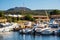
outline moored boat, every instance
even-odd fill
[[[28,28],[26,28],[19,31],[19,32],[23,34],[28,34],[32,33],[32,29]]]
[[[59,29],[55,31],[54,32],[55,35],[60,35],[60,29]]]
[[[52,33],[51,29],[49,28],[44,28],[43,30],[42,28],[41,34],[44,35],[51,35]]]
[[[35,34],[41,34],[41,28],[35,28]]]
[[[16,23],[11,23],[7,22],[5,23],[0,23],[0,25],[2,25],[0,29],[2,33],[3,32],[8,32],[12,30],[14,29],[12,28],[18,27],[20,26]]]

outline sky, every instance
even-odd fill
[[[0,10],[8,10],[9,8],[20,7],[25,7],[29,8],[33,10],[40,9],[60,9],[60,0],[0,0]]]

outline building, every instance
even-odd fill
[[[47,17],[49,16],[45,16],[36,15],[32,16],[33,18],[42,20],[43,21],[47,21],[51,20]]]
[[[4,16],[16,17],[24,17],[22,15],[10,14]]]

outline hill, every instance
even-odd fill
[[[48,15],[51,11],[54,11],[52,10],[32,10],[26,7],[14,7],[16,8],[11,8],[5,11],[5,14],[23,14],[23,15],[27,14],[38,15],[46,15],[46,12],[44,11],[47,11]]]

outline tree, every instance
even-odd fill
[[[4,17],[4,12],[2,11],[0,11],[0,17]]]
[[[12,17],[8,17],[8,22],[12,22]]]
[[[35,19],[31,17],[33,16],[29,14],[28,13],[25,17],[25,21],[26,20],[34,21]]]
[[[54,11],[50,12],[50,15],[59,15],[60,14],[60,10],[52,10]]]
[[[12,22],[16,22],[17,20],[17,18],[13,17],[12,18]]]
[[[20,17],[17,17],[17,21],[21,20],[20,19]]]

